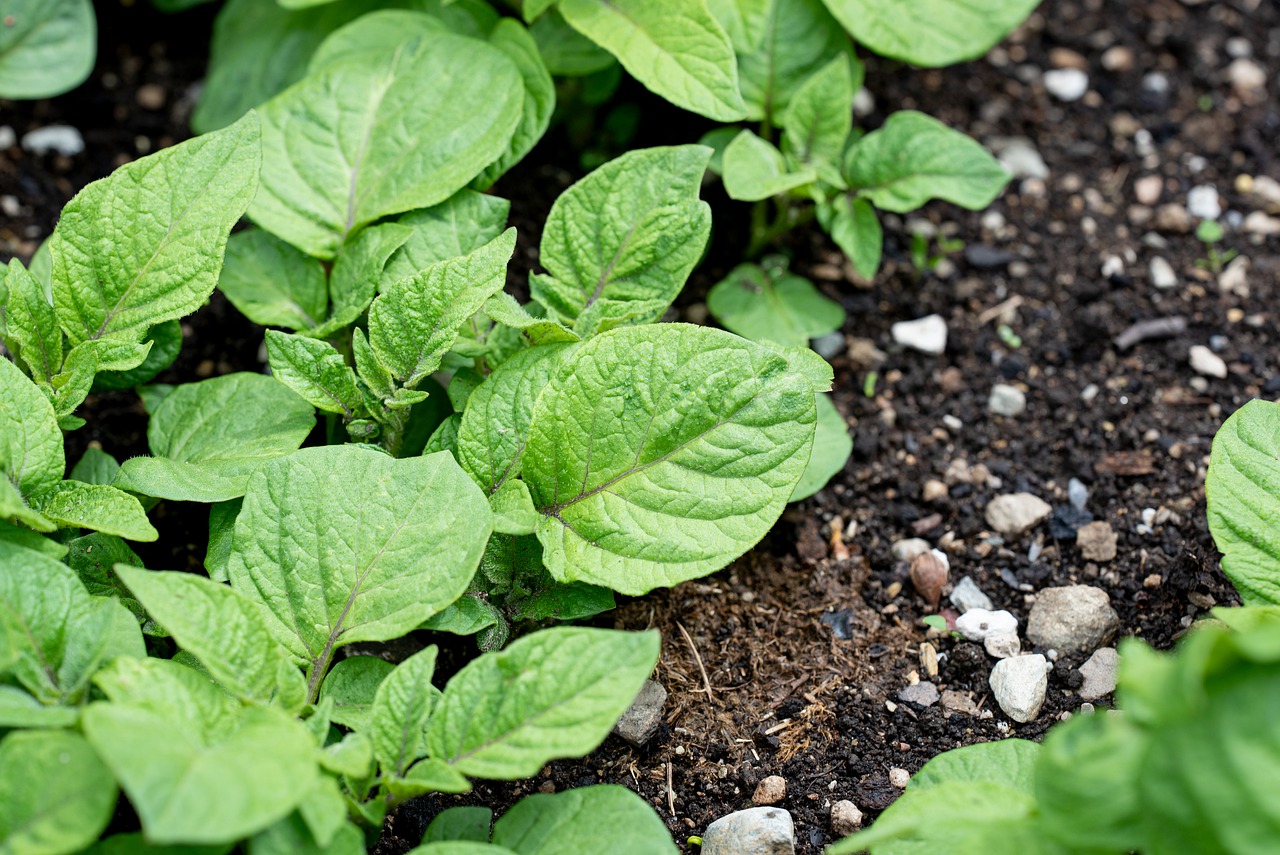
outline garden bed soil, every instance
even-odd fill
[[[1011,136],[1028,138],[1048,166],[1046,178],[1018,178],[985,214],[934,203],[914,217],[967,246],[924,275],[911,264],[907,223],[887,217],[885,268],[872,284],[857,280],[825,235],[811,227],[789,236],[793,266],[846,308],[845,347],[834,356],[835,402],[854,435],[853,457],[823,492],[793,506],[757,548],[717,575],[620,603],[599,625],[662,630],[663,649],[656,675],[669,692],[663,726],[642,749],[613,737],[586,759],[552,763],[532,781],[478,784],[468,797],[428,797],[404,805],[373,852],[407,852],[438,809],[463,802],[504,809],[523,795],[604,782],[625,784],[651,802],[681,843],[727,812],[749,806],[760,778],[782,775],[802,855],[831,842],[830,805],[849,799],[871,819],[897,797],[890,769],[914,771],[942,750],[1012,736],[1035,738],[1079,704],[1081,654],[1057,659],[1043,712],[1027,725],[1010,722],[991,697],[986,679],[994,662],[979,646],[930,631],[920,621],[932,611],[914,591],[891,545],[918,536],[949,553],[952,582],[966,575],[1024,625],[1037,590],[1079,583],[1107,590],[1125,635],[1166,649],[1206,608],[1236,602],[1206,529],[1203,481],[1212,438],[1221,421],[1250,398],[1280,396],[1280,349],[1274,336],[1280,240],[1229,229],[1224,245],[1250,259],[1245,286],[1196,267],[1206,250],[1175,217],[1193,186],[1213,185],[1233,212],[1268,211],[1240,176],[1279,176],[1280,9],[1264,1],[1047,0],[1027,24],[982,60],[944,70],[916,70],[873,59],[867,76],[877,107],[869,127],[894,108],[921,109],[991,145]],[[18,133],[60,121],[80,128],[88,146],[78,157],[35,157],[14,147],[0,153],[0,196],[13,196],[0,223],[0,257],[29,257],[75,189],[127,160],[182,138],[205,55],[208,9],[172,22],[145,8],[111,6],[101,11],[103,48],[91,81],[66,97],[32,104],[0,102],[0,121]],[[1114,560],[1085,561],[1069,533],[1043,525],[1002,541],[988,529],[983,508],[998,494],[1025,491],[1064,508],[1071,477],[1088,485],[1087,511],[1119,536]],[[184,352],[163,381],[185,382],[237,370],[262,370],[261,333],[216,295],[211,305],[186,321]],[[538,229],[553,198],[582,172],[554,142],[540,147],[494,190],[510,200],[521,240],[511,282],[515,289],[536,258]],[[87,426],[67,437],[70,462],[92,441],[121,458],[145,452],[145,415],[133,393],[111,393],[86,401]],[[741,258],[747,218],[713,186],[707,190],[717,213],[713,249],[676,307],[681,319],[702,320],[705,291]],[[204,508],[165,502],[153,515],[166,540],[138,548],[149,567],[199,567],[206,522]],[[707,125],[626,88],[647,113],[640,145],[693,141]],[[891,324],[934,313],[950,328],[946,352],[938,357],[894,346]],[[921,678],[968,696],[978,715],[900,702],[898,692]],[[1042,71],[1078,65],[1088,72],[1090,91],[1067,104],[1046,93]],[[1114,339],[1137,321],[1185,318],[1184,330],[1122,349]],[[1026,393],[1027,411],[1009,418],[987,411],[995,383],[1011,384]],[[1270,74],[1261,93],[1233,87],[1229,65],[1245,54]],[[1187,361],[1192,345],[1210,346],[1227,365],[1227,377],[1199,377]],[[1170,263],[1179,281],[1171,289],[1154,286],[1149,264],[1157,255]],[[1155,204],[1140,204],[1136,181],[1158,175]],[[939,651],[938,674],[931,678],[920,659],[924,641]],[[948,487],[926,501],[925,484],[933,479]]]

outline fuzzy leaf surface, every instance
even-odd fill
[[[756,121],[765,120],[776,126],[781,125],[792,99],[808,79],[838,56],[852,54],[848,39],[839,23],[831,16],[820,0],[773,0],[763,12],[753,10],[752,18],[758,21],[759,36],[754,48],[739,51],[738,66],[741,90],[749,119]]]
[[[707,297],[708,311],[727,329],[753,341],[772,341],[786,346],[807,347],[810,340],[838,329],[844,324],[845,312],[839,304],[823,296],[809,280],[786,272],[774,275],[757,265],[745,264],[735,268],[727,278],[713,286]]]
[[[0,767],[6,771],[0,778],[0,851],[8,855],[54,855],[76,852],[93,843],[108,824],[116,807],[118,790],[110,772],[83,737],[73,731],[11,731],[0,743]]]
[[[18,367],[7,359],[0,359],[0,470],[21,503],[23,497],[51,490],[61,481],[65,465],[62,437],[51,402]],[[14,516],[15,512],[6,510],[2,516]]]
[[[76,481],[65,481],[35,499],[41,514],[63,528],[86,528],[140,542],[154,542],[159,535],[148,519],[145,511],[136,497],[109,485],[87,484]]]
[[[363,398],[356,381],[356,374],[334,347],[326,341],[268,330],[265,339],[272,375],[309,404],[323,411],[351,417],[363,407]]]
[[[328,301],[324,268],[321,263],[265,230],[251,229],[232,235],[228,242],[218,287],[241,313],[257,324],[299,330],[315,327],[324,317]]]
[[[45,289],[16,258],[9,262],[4,282],[9,295],[3,302],[4,333],[7,341],[16,346],[18,356],[27,366],[33,379],[38,383],[48,385],[52,377],[59,373],[63,360],[63,336],[54,308],[46,297]]]
[[[96,20],[91,0],[12,0],[3,7],[4,15],[11,19],[0,31],[0,98],[30,100],[53,97],[76,87],[88,77],[92,70],[96,54]]]
[[[399,663],[378,685],[369,714],[368,734],[372,741],[375,755],[385,775],[403,776],[413,762],[425,754],[423,730],[441,693],[431,683],[436,661],[437,647],[431,645]]]
[[[733,199],[744,201],[758,201],[783,194],[792,189],[811,183],[816,180],[816,173],[808,168],[791,172],[782,153],[772,144],[749,130],[743,130],[726,148],[723,154],[722,169],[725,191]]]
[[[404,214],[395,221],[400,225],[412,228],[413,232],[389,260],[385,269],[385,282],[389,284],[412,276],[437,263],[471,254],[501,235],[505,229],[510,207],[507,200],[465,188],[438,205]]]
[[[357,731],[367,731],[371,708],[378,688],[395,666],[391,663],[377,657],[358,655],[342,659],[330,670],[321,687],[320,700],[332,699],[333,705],[331,720]]]

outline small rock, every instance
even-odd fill
[[[979,716],[980,710],[968,692],[953,690],[946,690],[941,693],[941,703],[944,709],[970,716]]]
[[[811,340],[811,346],[813,350],[825,359],[829,360],[846,350],[846,343],[843,333],[836,331]]]
[[[973,641],[982,641],[990,635],[1016,633],[1018,620],[1007,610],[992,611],[974,608],[968,611],[956,619],[955,628],[967,639]]]
[[[794,826],[791,814],[786,810],[775,807],[754,807],[727,815],[709,825],[703,835],[702,855],[794,855],[795,847]]]
[[[846,800],[840,800],[832,806],[830,817],[831,831],[839,837],[845,837],[851,835],[861,827],[863,820],[863,815],[853,802]]]
[[[1188,191],[1186,210],[1193,217],[1211,220],[1216,220],[1221,214],[1221,204],[1217,189],[1213,185],[1205,184],[1194,187]]]
[[[135,97],[138,104],[146,110],[160,110],[164,105],[167,97],[165,89],[157,84],[144,84],[138,88]]]
[[[1088,70],[1088,60],[1080,53],[1065,47],[1054,47],[1049,54],[1050,64],[1055,68],[1074,68],[1084,70]]]
[[[1093,521],[1093,516],[1090,512],[1069,504],[1055,507],[1052,513],[1049,523],[1049,534],[1056,540],[1069,540],[1074,538],[1080,527]]]
[[[890,769],[888,777],[892,786],[898,789],[906,789],[910,779],[910,774],[906,769],[894,767]]]
[[[922,499],[927,503],[931,503],[944,500],[949,498],[949,491],[947,485],[943,481],[936,479],[928,479],[924,484],[922,490]]]
[[[990,675],[989,684],[998,703],[1007,716],[1017,722],[1024,723],[1031,721],[1039,714],[1045,699],[1048,683],[1048,672],[1051,666],[1044,656],[1036,654],[1003,659],[996,664]]]
[[[1152,285],[1158,289],[1165,290],[1175,288],[1179,283],[1179,278],[1170,263],[1161,256],[1152,257],[1149,268]]]
[[[1002,166],[1013,175],[1015,179],[1033,178],[1042,180],[1048,178],[1049,171],[1042,157],[1032,142],[1026,137],[1013,137],[1000,140],[993,140],[991,146]]]
[[[939,662],[936,648],[931,644],[927,642],[923,642],[920,646],[919,657],[921,667],[929,678],[933,678],[937,677],[939,670]]]
[[[1021,642],[1016,633],[997,633],[989,635],[983,640],[984,647],[987,653],[994,658],[999,659],[1011,658],[1019,655],[1021,651]]]
[[[21,204],[16,196],[6,194],[0,196],[0,212],[9,217],[17,217],[21,212]]]
[[[1265,236],[1273,236],[1280,233],[1280,218],[1269,216],[1261,211],[1253,211],[1246,216],[1242,224],[1242,230],[1248,233]]]
[[[987,405],[988,411],[996,415],[1008,417],[1016,417],[1026,410],[1026,398],[1024,393],[1016,387],[1005,384],[995,384],[992,388]]]
[[[1028,617],[1026,636],[1033,644],[1065,653],[1093,651],[1111,639],[1119,627],[1119,617],[1111,606],[1108,594],[1099,588],[1083,585],[1072,585],[1045,589],[1040,591]]]
[[[933,314],[916,320],[899,322],[892,325],[891,334],[894,341],[898,344],[931,354],[941,354],[945,352],[948,332],[946,321],[939,315]]]
[[[990,599],[969,576],[965,576],[956,585],[949,598],[952,604],[959,610],[962,615],[972,610],[977,609],[992,611],[994,607]]]
[[[1239,190],[1249,196],[1251,200],[1258,202],[1266,209],[1275,212],[1280,212],[1280,181],[1266,175],[1260,175],[1255,177],[1242,175],[1237,180],[1236,185]],[[4,128],[0,128],[1,135]]]
[[[776,775],[770,775],[760,780],[753,794],[753,803],[758,806],[774,805],[786,798],[786,781],[783,777]]]
[[[7,125],[0,125],[0,150],[6,150],[14,146],[17,142],[16,134],[13,128]]]
[[[1073,508],[1083,511],[1087,503],[1089,496],[1089,492],[1087,486],[1079,480],[1073,477],[1068,481],[1068,498],[1069,502]]]
[[[1072,102],[1080,99],[1088,90],[1089,82],[1087,73],[1077,68],[1061,68],[1048,71],[1043,75],[1043,80],[1046,90],[1057,99],[1066,102]]]
[[[1104,69],[1118,73],[1129,72],[1134,66],[1134,54],[1130,48],[1120,45],[1116,45],[1106,50],[1101,57],[1101,63]]]
[[[1228,373],[1227,365],[1224,360],[1207,347],[1200,345],[1195,345],[1190,348],[1188,355],[1190,365],[1198,374],[1222,379],[1227,377]]]
[[[54,152],[69,157],[80,154],[84,149],[84,139],[76,128],[65,125],[50,125],[29,132],[22,137],[22,148],[39,156]]]
[[[942,589],[947,584],[949,577],[949,562],[945,554],[934,548],[928,552],[920,554],[913,558],[909,570],[909,577],[916,591],[924,598],[930,609],[936,609],[941,596]]]
[[[1024,532],[1046,519],[1052,512],[1052,507],[1035,495],[1023,492],[998,496],[987,504],[984,515],[987,523],[997,532],[1004,535],[1016,535]]]
[[[1242,100],[1252,103],[1260,100],[1265,97],[1265,93],[1267,81],[1267,73],[1263,67],[1253,60],[1242,56],[1232,61],[1227,68],[1227,78],[1233,88]]]
[[[1134,188],[1136,200],[1141,204],[1153,207],[1159,200],[1162,192],[1163,180],[1159,175],[1147,175],[1135,181]]]
[[[1081,698],[1087,701],[1096,700],[1114,692],[1117,684],[1117,674],[1119,659],[1116,648],[1104,647],[1095,651],[1079,670],[1084,680],[1079,692]]]
[[[1015,260],[1016,256],[1005,250],[983,244],[967,244],[964,250],[965,261],[971,266],[977,269],[998,269],[1006,267],[1011,261]]]
[[[1158,207],[1155,212],[1154,224],[1157,231],[1175,234],[1185,234],[1191,232],[1191,218],[1186,208],[1175,203],[1168,203]]]
[[[1078,529],[1076,535],[1076,542],[1085,560],[1099,562],[1108,562],[1114,560],[1117,554],[1117,535],[1106,521],[1096,521],[1087,524]]]
[[[1243,256],[1238,256],[1230,262],[1218,277],[1218,287],[1224,293],[1247,299],[1249,295],[1248,275],[1249,259]]]
[[[909,562],[913,560],[919,555],[929,552],[931,547],[928,542],[920,538],[911,538],[893,542],[891,549],[893,556],[900,561]]]
[[[614,733],[633,745],[641,746],[651,738],[661,724],[667,692],[661,683],[649,679],[642,687],[635,700],[623,715],[613,729]]]
[[[876,110],[875,100],[873,94],[863,86],[855,94],[852,106],[854,114],[860,118],[864,118],[871,115]]]
[[[931,707],[939,701],[939,691],[933,683],[926,681],[922,681],[913,685],[908,686],[899,692],[897,697],[902,702],[918,704],[924,707]]]

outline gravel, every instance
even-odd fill
[[[1039,714],[1046,696],[1050,663],[1039,653],[1000,660],[992,670],[989,681],[992,692],[1000,707],[1009,718],[1021,723],[1029,722]]]
[[[795,849],[794,823],[791,814],[786,810],[775,807],[754,807],[727,815],[709,825],[703,835],[702,855],[794,855]]]
[[[1111,639],[1119,628],[1119,619],[1105,590],[1085,585],[1072,585],[1045,589],[1040,591],[1028,617],[1026,636],[1035,645],[1064,652],[1091,652]]]

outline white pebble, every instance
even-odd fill
[[[908,785],[910,778],[910,774],[906,769],[894,767],[889,770],[889,779],[892,786],[899,789],[904,789]]]
[[[1215,220],[1221,215],[1221,207],[1218,191],[1213,185],[1205,184],[1191,188],[1187,195],[1187,211],[1194,217],[1211,220]]]
[[[22,147],[37,155],[44,155],[52,151],[68,157],[80,154],[84,149],[84,139],[76,128],[65,125],[51,125],[31,131],[22,137]]]
[[[988,411],[996,415],[1008,417],[1016,417],[1026,410],[1026,398],[1024,393],[1015,387],[1005,384],[995,384],[992,389],[988,401]]]
[[[1189,349],[1189,361],[1191,366],[1198,374],[1222,379],[1227,377],[1228,373],[1227,366],[1223,359],[1208,348],[1202,345],[1195,345]]]
[[[939,315],[933,314],[916,320],[899,322],[892,325],[891,332],[894,341],[898,344],[931,354],[941,354],[945,352],[948,332],[946,321]]]
[[[1179,283],[1179,278],[1170,263],[1161,256],[1152,257],[1149,268],[1152,285],[1158,289],[1165,290],[1175,288]]]
[[[982,641],[992,635],[1016,633],[1018,622],[1016,617],[1006,610],[992,611],[976,608],[968,611],[955,620],[956,629],[969,641]]]
[[[1088,76],[1083,70],[1072,68],[1050,70],[1044,74],[1043,79],[1046,89],[1056,98],[1065,102],[1071,102],[1080,99],[1088,90]]]

